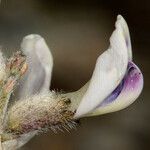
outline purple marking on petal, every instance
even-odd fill
[[[122,90],[124,85],[124,79],[123,79],[116,89],[101,103],[98,107],[108,105],[106,104],[110,103],[118,97]]]
[[[127,46],[128,48],[129,46],[129,39],[126,37],[125,41]]]
[[[139,69],[133,62],[129,62],[128,65],[126,74],[121,82],[115,90],[96,108],[100,107],[105,106],[109,104],[115,100],[116,100],[119,95],[123,92],[129,91],[133,91],[137,89],[139,85],[139,83],[140,81],[142,85],[143,83],[142,84],[143,80],[143,77],[140,70]]]
[[[137,88],[138,85],[139,87],[139,83],[141,80],[141,78],[143,78],[142,74],[140,70],[138,68],[133,62],[129,62],[128,67],[128,72],[125,78],[126,78],[125,81],[126,79],[124,86],[124,90],[123,88],[124,91],[129,90],[133,90]],[[143,83],[143,80],[142,81]]]

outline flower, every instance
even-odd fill
[[[132,58],[132,52],[129,31],[127,24],[123,17],[120,15],[118,15],[116,23],[116,29],[112,34],[110,38],[110,46],[107,51],[106,51],[98,58],[92,77],[90,81],[86,86],[84,90],[84,94],[81,98],[81,100],[76,112],[75,118],[79,118],[83,116],[99,115],[120,110],[128,106],[135,101],[140,94],[143,88],[143,76],[139,68],[133,63]],[[82,90],[77,91],[82,93]]]
[[[87,116],[99,115],[116,111],[120,110],[128,106],[135,101],[140,94],[143,88],[143,77],[141,72],[139,68],[133,63],[132,58],[132,51],[129,30],[126,22],[122,16],[118,15],[116,23],[116,28],[112,34],[110,38],[110,46],[103,54],[98,57],[93,74],[89,82],[86,83],[82,88],[77,91],[63,94],[54,92],[49,90],[53,65],[53,58],[51,53],[44,39],[39,35],[32,34],[25,37],[22,42],[21,49],[27,58],[28,69],[24,77],[21,81],[18,87],[18,93],[17,98],[19,101],[17,102],[8,110],[6,132],[9,128],[10,133],[19,134],[19,137],[3,142],[3,146],[6,147],[14,145],[15,147],[19,147],[23,145],[31,138],[40,130],[46,127],[53,130],[58,129],[61,124],[64,128],[67,123],[71,129],[73,126],[74,120]]]
[[[76,110],[74,117],[77,118],[84,116],[98,115],[119,110],[124,108],[131,104],[140,94],[142,90],[143,86],[143,77],[141,72],[139,68],[133,63],[132,58],[132,51],[129,30],[126,22],[122,16],[118,15],[116,23],[116,28],[112,34],[110,38],[110,45],[108,49],[103,54],[98,57],[93,74],[89,82],[83,87],[77,91],[70,93],[61,94],[62,97],[67,97],[71,99],[72,105],[72,109]],[[44,40],[41,36],[32,34],[25,37],[22,42],[21,47],[22,51],[27,57],[27,62],[29,66],[28,72],[26,73],[25,77],[19,87],[19,95],[18,99],[32,95],[38,92],[49,91],[52,70],[53,64],[53,59],[49,49]]]
[[[143,76],[139,68],[133,63],[132,58],[132,51],[129,30],[127,24],[123,17],[120,15],[118,15],[116,23],[116,28],[112,34],[110,38],[110,45],[108,49],[103,54],[98,57],[93,74],[89,82],[79,90],[75,92],[63,94],[68,97],[72,100],[72,109],[77,109],[74,118],[79,118],[87,116],[99,115],[116,111],[120,110],[128,106],[135,101],[140,94],[143,88]]]

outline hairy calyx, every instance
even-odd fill
[[[70,103],[71,103],[70,99],[59,97],[55,92],[51,92],[49,93],[44,93],[39,95],[35,95],[24,100],[21,100],[15,103],[10,109],[8,113],[7,124],[6,129],[5,129],[8,133],[12,133],[16,135],[18,135],[26,133],[37,130],[40,132],[48,129],[52,129],[54,131],[64,128],[65,129],[73,128],[74,127],[76,123],[73,121],[73,117],[74,113],[73,112],[69,110]]]

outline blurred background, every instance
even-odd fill
[[[78,89],[90,79],[97,58],[109,45],[109,38],[113,30],[117,14],[122,14],[128,23],[130,29],[132,42],[134,61],[141,69],[144,75],[145,83],[143,92],[136,102],[126,109],[121,111],[96,117],[81,119],[81,125],[75,130],[69,132],[55,134],[51,132],[37,136],[22,148],[22,150],[103,150],[137,150],[150,149],[150,91],[150,52],[149,48],[150,44],[150,1],[146,0],[139,1],[135,0],[118,1],[96,0],[24,0],[2,0],[0,6],[0,44],[5,54],[10,55],[15,51],[20,49],[20,43],[23,37],[28,34],[35,33],[42,35],[46,40],[52,52],[54,59],[54,68],[51,89],[55,89],[67,91],[73,91]]]

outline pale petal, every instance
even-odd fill
[[[137,66],[132,62],[130,62],[128,66],[128,69],[126,75],[123,80],[115,90],[99,105],[95,111],[88,115],[89,116],[94,115],[98,115],[112,112],[120,110],[125,108],[131,104],[137,99],[141,92],[143,88],[143,76],[141,72]]]
[[[53,64],[53,60],[52,55],[45,41],[40,35],[33,34],[26,36],[23,40],[21,46],[21,48],[25,55],[27,56],[28,70],[25,76],[20,84],[18,90],[19,88],[18,95],[19,93],[18,99],[21,98],[35,94],[38,92],[46,91],[49,90],[51,80],[51,76]]]
[[[128,58],[130,62],[132,59],[132,49],[130,37],[129,29],[127,24],[124,18],[120,15],[119,16],[118,14],[117,19],[116,25],[119,24],[121,25],[125,39],[127,48],[128,50]]]
[[[80,103],[75,115],[75,118],[81,117],[95,109],[120,83],[124,76],[127,68],[128,60],[128,52],[124,35],[121,23],[120,24],[118,20],[117,19],[116,28],[112,35],[110,39],[110,45],[109,49],[102,54],[97,60],[94,72],[90,81],[89,86]]]

